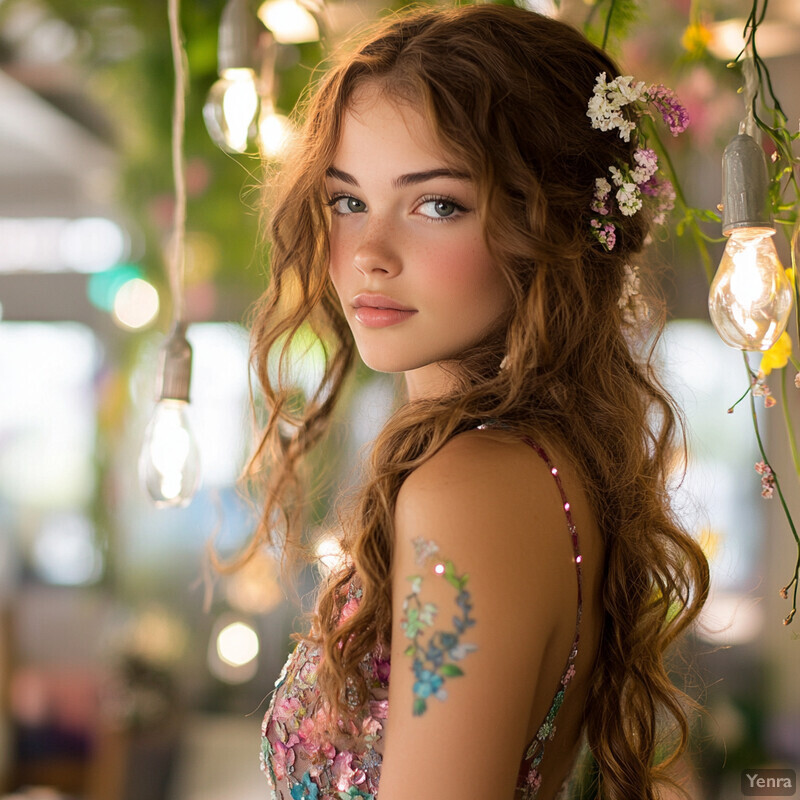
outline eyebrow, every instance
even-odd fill
[[[394,179],[392,183],[394,188],[399,189],[410,185],[424,182],[436,178],[442,177],[465,181],[469,181],[471,177],[467,174],[446,168],[438,168],[419,172],[409,173],[401,175]],[[337,179],[354,186],[358,187],[359,184],[355,177],[348,173],[331,166],[326,171],[326,177]]]

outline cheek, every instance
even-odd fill
[[[329,257],[329,272],[333,275],[342,275],[347,264],[352,264],[351,252],[354,245],[352,233],[348,236],[347,232],[333,226],[329,231],[328,235]]]
[[[501,273],[494,263],[482,240],[466,242],[448,247],[435,259],[437,288],[461,308],[466,302],[474,306],[477,300],[488,301],[492,305],[506,295],[505,282]]]
[[[337,290],[341,283],[344,272],[344,265],[346,260],[341,237],[331,235],[329,238],[329,252],[328,273]]]

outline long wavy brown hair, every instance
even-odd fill
[[[330,732],[347,730],[365,711],[368,692],[361,661],[390,646],[394,506],[403,480],[456,435],[492,417],[533,438],[558,442],[573,456],[605,542],[604,625],[593,685],[585,707],[585,737],[599,773],[598,796],[612,800],[650,800],[688,743],[690,699],[669,680],[664,653],[697,616],[707,596],[709,576],[705,555],[671,510],[667,484],[686,447],[678,409],[657,378],[652,351],[664,325],[665,309],[655,281],[642,277],[641,297],[647,297],[649,313],[632,322],[619,305],[627,265],[644,246],[650,222],[644,210],[618,224],[616,246],[607,252],[590,233],[594,180],[620,161],[631,163],[635,142],[591,128],[586,112],[597,74],[619,75],[611,58],[569,25],[516,7],[479,5],[445,9],[415,9],[385,20],[342,51],[305,98],[297,114],[304,119],[301,138],[285,167],[269,186],[270,285],[253,309],[251,361],[263,389],[268,417],[244,475],[263,484],[263,507],[258,529],[241,559],[267,544],[282,550],[284,565],[310,558],[305,525],[307,457],[328,435],[337,401],[345,394],[357,362],[354,340],[328,274],[329,240],[324,175],[333,160],[353,91],[368,81],[424,112],[454,162],[475,180],[486,243],[514,298],[506,320],[489,338],[460,355],[453,394],[400,403],[376,438],[360,484],[338,512],[346,566],[322,581],[306,638],[324,648],[317,680],[330,711]],[[325,374],[315,395],[301,404],[287,378],[293,341],[311,329],[325,350]],[[356,573],[364,594],[355,614],[338,624],[346,587]]]

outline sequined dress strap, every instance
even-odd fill
[[[522,800],[533,800],[537,795],[541,779],[538,768],[543,758],[545,742],[552,739],[556,731],[555,720],[564,698],[566,688],[575,673],[574,662],[577,655],[582,613],[582,556],[580,552],[577,531],[571,515],[571,507],[563,487],[558,470],[552,463],[543,448],[536,442],[526,436],[519,437],[533,449],[547,465],[559,491],[571,539],[577,579],[577,611],[573,643],[552,702],[543,722],[534,738],[525,750],[519,774],[518,785],[522,792]],[[495,419],[478,426],[480,430],[489,427],[509,427]]]
[[[526,750],[519,777],[523,779],[524,792],[523,796],[524,800],[531,800],[536,797],[541,779],[538,769],[544,754],[545,741],[552,739],[555,733],[555,719],[563,701],[566,688],[575,673],[574,662],[577,655],[582,613],[582,573],[581,569],[582,557],[579,547],[577,530],[571,515],[571,507],[566,495],[557,469],[552,463],[543,448],[526,435],[522,439],[537,452],[547,465],[559,491],[572,543],[573,555],[577,578],[577,609],[574,638],[569,655],[551,706],[535,737]]]

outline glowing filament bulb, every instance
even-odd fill
[[[710,317],[720,337],[731,347],[749,351],[766,351],[776,342],[785,329],[792,307],[792,291],[772,241],[774,230],[766,228],[737,228],[731,234],[710,290],[709,301]]]
[[[186,402],[173,399],[162,399],[157,405],[145,433],[139,464],[140,478],[156,507],[184,506],[189,503],[198,486],[200,474],[198,449],[189,425]]]
[[[212,86],[203,109],[203,114],[209,134],[218,146],[230,152],[246,152],[249,140],[256,134],[254,122],[259,104],[259,99],[253,70],[248,68],[226,69],[222,78]]]

